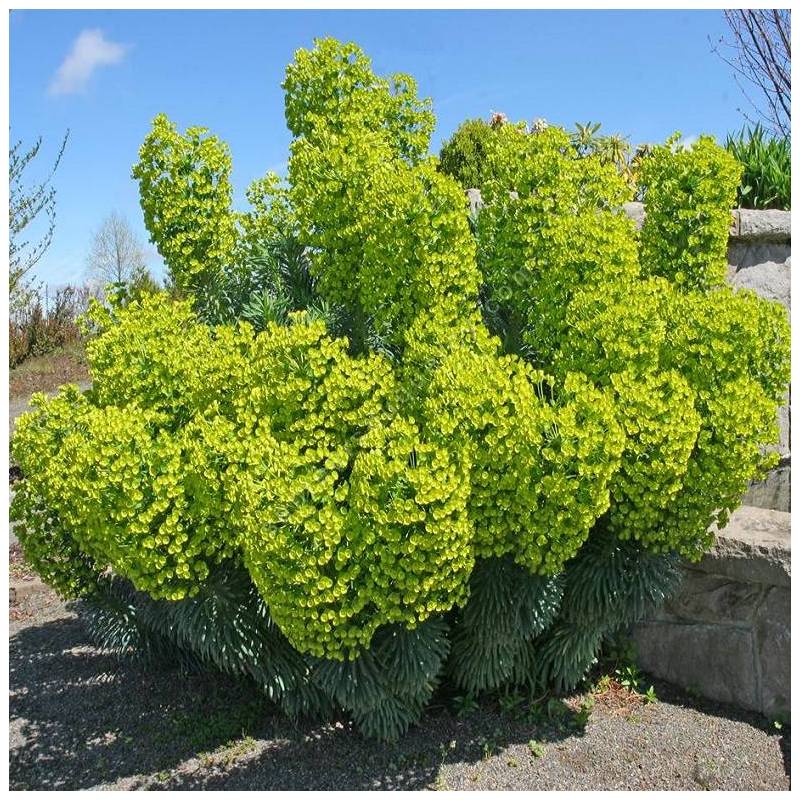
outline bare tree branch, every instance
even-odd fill
[[[125,218],[114,211],[103,223],[95,235],[87,260],[87,269],[91,280],[98,284],[96,288],[101,290],[105,284],[113,283],[122,284],[129,284],[146,272],[146,260],[143,247]]]
[[[737,78],[737,83],[757,114],[774,134],[785,136],[790,135],[791,117],[791,84],[790,11],[786,9],[738,9],[723,11],[731,33],[732,41],[721,38],[718,44],[712,43],[712,50],[740,76],[756,86],[763,97],[762,104],[754,102]],[[720,45],[726,48],[728,55],[720,51]]]
[[[44,180],[30,188],[24,184],[25,171],[38,154],[42,143],[41,137],[27,150],[22,150],[22,141],[17,141],[9,150],[9,292],[12,299],[22,288],[24,277],[42,257],[52,241],[55,225],[55,190],[50,183],[62,159],[69,135],[67,130],[50,172]],[[36,244],[20,236],[33,224],[42,212],[47,219],[47,228]]]

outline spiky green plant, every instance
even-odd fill
[[[744,129],[736,134],[729,134],[726,140],[726,149],[742,164],[744,169],[741,182],[737,194],[737,205],[742,208],[765,209],[775,208],[789,210],[791,206],[791,145],[788,137],[778,138],[769,136],[759,123],[751,128]]]

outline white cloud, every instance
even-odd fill
[[[77,93],[84,90],[93,73],[101,66],[117,64],[122,60],[129,48],[125,45],[108,41],[100,29],[88,29],[81,32],[74,42],[71,50],[57,70],[50,85],[50,93],[56,95]]]

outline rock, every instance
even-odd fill
[[[727,526],[721,530],[716,530],[716,541],[714,546],[695,568],[745,582],[789,587],[791,580],[791,543],[790,513],[775,510],[743,506],[734,512]]]
[[[671,619],[689,619],[700,622],[719,623],[748,623],[754,620],[764,593],[763,586],[733,580],[724,576],[705,573],[701,571],[687,570],[687,574],[677,596],[666,604],[665,611]]]
[[[790,442],[791,430],[790,397],[787,391],[785,402],[778,410],[778,417],[779,439],[777,451],[781,456],[784,461],[790,456],[791,440]]]
[[[715,700],[735,704],[750,709],[759,709],[760,698],[753,666],[752,635],[749,630],[735,627],[698,623],[654,621],[636,625],[634,636],[637,645],[639,666],[644,670],[663,679]]]
[[[738,209],[734,212],[735,222],[731,232],[732,236],[740,240],[766,242],[788,242],[791,238],[791,212],[783,210],[766,210]]]
[[[791,291],[791,284],[790,267],[787,263],[768,260],[761,261],[759,256],[753,256],[754,265],[746,267],[729,267],[728,282],[734,287],[752,290],[760,296],[770,300],[779,302],[788,310],[790,309]]]
[[[716,532],[715,546],[700,562],[685,567],[683,584],[662,610],[633,627],[632,634],[637,644],[640,666],[654,675],[719,701],[730,702],[775,718],[788,715],[790,700],[790,514],[778,511],[743,506],[735,512],[725,528]]]
[[[791,471],[790,464],[785,465],[771,471],[764,480],[751,483],[742,500],[743,503],[749,506],[788,512],[791,510]]]
[[[775,243],[741,240],[730,238],[727,253],[729,265],[736,269],[744,269],[762,263],[771,262],[790,266],[791,254],[791,247],[790,242]]]
[[[760,675],[761,692],[760,705],[762,712],[770,718],[784,718],[790,713],[791,655],[791,636],[790,625],[791,603],[789,588],[775,587],[769,590],[759,610],[755,628],[755,649]]]

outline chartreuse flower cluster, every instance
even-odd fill
[[[430,99],[417,98],[416,83],[410,75],[398,73],[386,78],[375,75],[370,60],[355,43],[341,43],[331,38],[317,39],[311,50],[300,49],[296,52],[294,61],[287,66],[283,87],[285,91],[285,115],[287,124],[294,137],[314,138],[324,131],[335,134],[343,132],[355,121],[360,129],[382,132],[396,154],[413,163],[425,158],[435,124]]]
[[[416,717],[448,652],[447,626],[454,625],[454,663],[443,668],[457,685],[477,690],[514,681],[531,687],[572,686],[593,659],[603,634],[664,596],[675,575],[674,553],[698,559],[709,545],[709,524],[725,522],[748,483],[775,459],[765,449],[775,438],[775,416],[788,384],[789,331],[782,307],[724,286],[725,236],[739,170],[708,138],[686,151],[669,143],[642,161],[647,218],[640,236],[622,209],[633,191],[612,165],[576,151],[567,133],[553,125],[532,133],[506,123],[488,140],[484,206],[473,235],[462,190],[426,156],[434,117],[409,76],[380,78],[359,48],[325,39],[297,55],[286,76],[286,119],[293,134],[287,184],[270,175],[249,187],[250,212],[232,212],[227,147],[198,128],[181,135],[159,116],[135,166],[147,225],[185,302],[162,296],[90,311],[92,390],[36,399],[34,411],[20,420],[11,451],[25,475],[12,507],[26,554],[43,577],[67,595],[96,593],[108,568],[154,599],[201,603],[227,575],[241,575],[288,662],[298,705],[307,708],[329,689],[374,730],[396,730]],[[299,293],[289,298],[291,280],[266,294],[286,300],[286,309],[258,324],[206,325],[196,313],[203,294],[229,268],[247,272],[251,256],[290,238]],[[427,684],[375,692],[361,705],[359,690],[370,684],[375,642],[395,642]],[[473,640],[491,628],[504,633],[488,649]],[[287,262],[276,259],[264,273],[278,279]],[[503,575],[514,576],[508,592],[496,587]],[[319,670],[318,658],[348,662]]]
[[[556,388],[552,379],[514,355],[502,355],[497,338],[489,337],[481,325],[453,329],[440,319],[434,337],[412,339],[406,352],[408,368],[424,375],[423,386],[419,386],[420,418],[432,433],[449,441],[462,441],[472,460],[469,514],[475,529],[475,547],[478,557],[509,555],[533,573],[551,575],[559,573],[584,542],[594,522],[609,506],[609,483],[618,466],[623,439],[611,400],[579,373],[571,374]],[[441,349],[434,357],[429,339],[437,340]]]
[[[323,323],[307,321],[301,313],[289,327],[274,325],[254,339],[250,361],[251,385],[236,401],[236,418],[241,436],[226,479],[244,560],[273,615],[290,640],[307,652],[336,658],[365,648],[378,626],[396,621],[413,625],[463,599],[473,560],[471,527],[467,518],[468,466],[461,452],[424,440],[413,421],[399,414],[392,366],[382,355],[348,356],[346,341],[328,338]]]
[[[712,137],[702,136],[689,148],[679,147],[677,133],[664,145],[656,147],[642,163],[640,179],[647,188],[645,196],[646,217],[641,232],[641,262],[644,273],[664,276],[681,288],[707,290],[724,284],[727,271],[727,242],[732,219],[731,212],[744,168],[728,151],[716,144]]]
[[[80,437],[84,419],[91,409],[88,399],[74,386],[66,386],[53,399],[37,392],[31,399],[32,411],[19,417],[11,444],[11,456],[27,477],[16,485],[10,513],[11,520],[17,522],[15,531],[24,549],[26,559],[44,581],[66,596],[74,597],[91,590],[101,569],[80,547],[73,532],[59,517],[60,506],[75,501],[63,494],[63,482],[70,463],[64,458],[63,444],[71,438]]]
[[[13,514],[23,522],[18,535],[30,562],[62,592],[72,596],[92,587],[85,570],[88,564],[111,568],[154,597],[175,600],[196,593],[212,566],[231,554],[232,542],[219,497],[219,471],[211,450],[202,445],[200,426],[192,423],[174,433],[162,428],[163,414],[134,405],[97,407],[71,389],[53,400],[38,399],[38,409],[20,421],[11,453],[28,477],[14,503]],[[72,419],[64,413],[65,403],[73,409]],[[50,519],[41,518],[41,508],[45,507]]]
[[[474,307],[479,278],[475,263],[475,248],[465,212],[466,200],[456,182],[438,173],[434,159],[424,158],[432,126],[428,103],[416,99],[414,82],[406,76],[389,81],[375,78],[365,57],[351,47],[327,40],[309,53],[301,52],[287,71],[286,90],[287,121],[294,135],[289,163],[290,196],[303,239],[312,249],[312,270],[319,278],[319,291],[326,300],[345,307],[355,321],[355,340],[363,339],[363,327],[369,323],[393,345],[401,345],[404,332],[420,313],[434,307],[454,324]]]
[[[157,295],[115,311],[109,328],[93,341],[89,354],[95,387],[86,397],[71,389],[51,400],[39,397],[37,410],[23,419],[14,440],[14,455],[30,478],[15,505],[18,515],[32,520],[19,535],[34,564],[67,594],[80,593],[88,578],[73,569],[87,565],[109,566],[155,598],[178,599],[198,593],[211,567],[231,557],[241,558],[285,634],[300,650],[333,658],[357,653],[368,645],[376,628],[389,623],[416,624],[463,601],[475,554],[468,514],[469,462],[463,448],[425,440],[414,421],[399,413],[391,363],[379,355],[349,356],[346,341],[330,339],[323,323],[311,321],[302,313],[293,315],[289,326],[273,325],[256,336],[249,326],[211,329],[199,323],[186,304]],[[53,530],[33,512],[33,502],[43,503],[58,518]],[[71,555],[53,564],[53,535],[65,540],[58,547]],[[130,381],[117,384],[121,364],[126,363]],[[47,470],[37,469],[36,458],[46,458]],[[108,402],[118,389],[119,405]]]
[[[612,164],[603,163],[599,157],[578,158],[565,131],[553,126],[529,135],[523,125],[505,124],[498,128],[487,144],[489,178],[484,182],[484,206],[478,220],[478,261],[492,306],[502,307],[507,328],[504,339],[524,345],[530,361],[547,370],[568,329],[565,315],[575,287],[600,284],[613,279],[634,279],[638,273],[636,244],[633,224],[621,207],[632,197],[631,189]]]
[[[139,152],[140,160],[133,168],[132,175],[139,183],[145,222],[151,236],[179,288],[185,290],[215,281],[228,261],[237,241],[235,218],[231,212],[232,186],[230,182],[231,158],[227,146],[201,126],[189,128],[183,136],[164,114],[158,114]]]
[[[184,424],[194,415],[214,404],[229,405],[239,386],[237,381],[247,368],[251,334],[246,323],[238,329],[221,326],[214,328],[199,324],[189,300],[166,304],[162,295],[154,295],[129,306],[107,310],[94,301],[85,321],[102,334],[89,340],[87,350],[93,378],[92,397],[99,406],[133,404],[166,414],[165,425],[173,428]]]
[[[764,449],[776,439],[775,415],[789,379],[788,324],[781,306],[724,286],[727,232],[740,172],[727,153],[705,137],[690,151],[668,144],[643,161],[646,218],[638,247],[632,226],[621,216],[621,203],[626,197],[622,180],[589,157],[575,159],[561,131],[550,129],[526,136],[512,126],[504,126],[493,139],[491,151],[500,164],[513,164],[513,172],[495,165],[484,194],[492,200],[479,219],[479,258],[494,306],[487,307],[489,319],[507,341],[520,343],[520,353],[563,379],[577,371],[610,396],[626,440],[616,474],[612,478],[608,525],[622,539],[635,539],[656,552],[675,552],[698,559],[711,543],[710,524],[724,524],[750,480],[759,477],[774,460]],[[591,240],[573,250],[566,231],[574,224]],[[568,182],[575,168],[588,173],[586,184]],[[521,250],[526,256],[514,261],[513,250]],[[519,154],[515,158],[504,153],[504,145]],[[604,228],[593,230],[591,217]]]
[[[350,458],[339,457],[327,436],[315,447],[300,447],[297,442],[281,442],[259,427],[246,452],[247,467],[232,490],[245,560],[253,580],[269,604],[271,615],[295,646],[314,655],[338,658],[366,650],[378,626],[399,622],[409,627],[466,599],[466,585],[473,563],[472,532],[466,512],[469,484],[466,466],[445,448],[423,441],[414,423],[397,417],[361,436]]]

